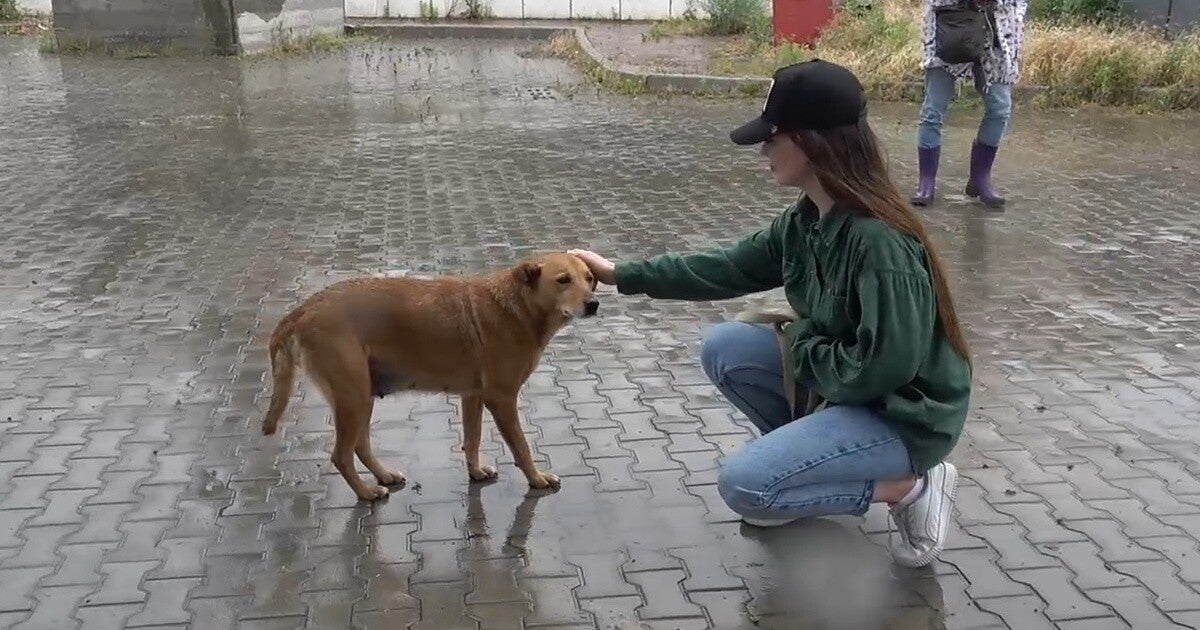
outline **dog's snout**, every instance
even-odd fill
[[[584,308],[584,312],[586,316],[594,316],[598,311],[600,305],[599,301],[595,299],[592,299],[585,302]]]

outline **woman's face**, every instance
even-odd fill
[[[813,178],[813,171],[809,159],[796,143],[791,135],[786,133],[778,133],[762,144],[762,154],[767,158],[769,167],[777,183],[784,186],[802,187]]]

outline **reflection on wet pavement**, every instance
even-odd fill
[[[492,428],[484,448],[502,467],[499,482],[470,486],[461,463],[456,404],[440,396],[389,399],[377,405],[373,433],[378,456],[408,473],[411,485],[376,506],[361,505],[330,466],[328,409],[305,385],[277,437],[259,436],[268,372],[264,341],[278,318],[300,298],[338,279],[367,273],[479,272],[538,250],[585,246],[621,258],[718,245],[767,222],[789,199],[768,182],[756,155],[728,144],[727,129],[747,116],[748,101],[624,98],[598,93],[560,61],[527,55],[513,42],[401,42],[363,45],[332,55],[277,60],[191,59],[123,60],[40,56],[31,41],[0,38],[0,182],[6,192],[0,264],[0,627],[190,627],[687,628],[1193,627],[1200,624],[1200,575],[1194,568],[1200,512],[1200,279],[1195,254],[1200,235],[1200,139],[1193,120],[1140,119],[1117,115],[1020,114],[997,167],[1009,212],[988,215],[961,197],[973,116],[959,112],[947,132],[942,205],[924,212],[950,267],[976,356],[975,410],[954,459],[964,473],[951,548],[930,572],[902,572],[887,560],[885,510],[763,532],[740,524],[716,496],[719,459],[750,438],[749,426],[708,385],[697,364],[698,340],[705,327],[732,316],[745,302],[686,304],[605,295],[605,317],[575,325],[558,337],[522,395],[523,419],[541,463],[565,479],[558,494],[529,493]],[[904,186],[912,184],[912,106],[877,105],[872,115]]]

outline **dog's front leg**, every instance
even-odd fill
[[[503,438],[512,452],[515,462],[525,475],[531,487],[537,489],[551,488],[556,489],[560,486],[560,480],[556,475],[538,470],[534,464],[530,447],[520,427],[516,396],[487,400],[485,404],[495,420]]]
[[[495,479],[498,475],[498,471],[494,466],[481,464],[480,449],[482,434],[483,399],[477,396],[465,395],[462,397],[463,409],[463,426],[464,436],[463,449],[470,478],[475,481],[485,481]]]

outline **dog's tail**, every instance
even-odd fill
[[[265,417],[262,430],[264,435],[271,435],[275,433],[280,419],[287,407],[294,390],[296,375],[296,364],[299,352],[299,347],[293,333],[298,313],[294,311],[281,320],[273,332],[269,346],[269,351],[273,383],[270,405]]]

